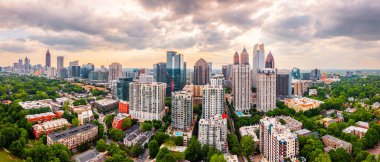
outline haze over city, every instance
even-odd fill
[[[66,64],[71,60],[79,60],[80,64],[94,63],[96,67],[103,65],[107,66],[111,63],[116,61],[122,64],[124,68],[133,67],[143,67],[152,68],[152,64],[166,60],[166,50],[173,50],[184,54],[185,60],[191,68],[200,57],[212,62],[215,68],[221,68],[221,65],[230,63],[235,51],[241,52],[246,47],[252,65],[252,53],[254,44],[261,42],[265,44],[266,55],[271,51],[276,61],[276,67],[287,68],[297,67],[307,69],[317,68],[328,69],[378,69],[380,56],[380,4],[368,0],[346,1],[316,1],[312,0],[298,1],[233,0],[213,1],[206,1],[202,0],[188,1],[173,0],[165,1],[156,0],[120,1],[111,1],[85,0],[79,1],[63,0],[43,1],[0,0],[0,66],[8,66],[19,59],[27,57],[31,59],[32,64],[44,64],[45,51],[49,48],[53,58],[59,55],[65,56]],[[56,59],[52,59],[52,64],[56,66]]]

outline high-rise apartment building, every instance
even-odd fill
[[[281,69],[282,70],[278,70],[276,76],[276,96],[279,97],[283,97],[290,96],[292,92],[292,81],[291,72],[289,70]]]
[[[202,109],[202,119],[209,119],[215,116],[216,115],[222,115],[224,108],[224,91],[222,86],[204,85],[202,94],[203,92]]]
[[[198,139],[202,145],[206,145],[206,144],[224,153],[228,152],[227,151],[228,144],[227,141],[227,119],[223,118],[220,116],[215,116],[209,119],[200,119],[199,124]]]
[[[259,69],[257,76],[257,82],[256,80],[257,90],[257,98],[256,109],[259,111],[263,112],[267,112],[276,108],[276,71],[273,69],[269,69],[263,68],[265,69]]]
[[[150,83],[130,82],[129,85],[129,114],[131,114],[133,118],[138,119],[142,121],[147,120],[161,120],[164,115],[165,103],[165,95],[166,85],[165,83],[157,82]]]
[[[251,69],[249,64],[243,65],[237,64],[239,65],[233,65],[231,76],[231,81],[233,97],[233,104],[236,111],[247,111],[250,109],[251,99],[251,92],[252,94],[251,87],[252,89],[251,82],[251,72],[252,74]]]
[[[167,81],[167,76],[168,78],[167,74],[168,74],[166,67],[166,63],[156,63],[158,64],[154,64],[153,67],[154,78],[156,82],[161,82],[166,83]]]
[[[255,44],[254,46],[253,55],[253,59],[252,72],[253,72],[252,76],[253,80],[253,87],[257,87],[256,83],[257,77],[257,73],[259,69],[261,69],[265,68],[265,53],[264,44]]]
[[[122,77],[122,65],[119,63],[115,62],[109,65],[109,74],[108,81],[117,80],[121,77]]]
[[[193,84],[196,85],[205,85],[209,83],[210,76],[209,72],[210,72],[208,63],[202,58],[195,63],[194,67],[194,71]]]
[[[275,63],[274,58],[271,52],[272,51],[270,51],[266,58],[265,63],[265,68],[270,68],[274,69],[275,67]]]
[[[299,145],[297,135],[293,133],[283,125],[274,118],[270,118],[266,117],[261,119],[259,124],[260,132],[260,151],[264,158],[269,162],[277,162],[284,161],[288,158],[292,160],[295,160],[299,153]]]
[[[127,77],[125,78],[119,78],[117,84],[117,96],[119,100],[128,101],[129,101],[129,83],[133,82],[133,78],[131,77]]]
[[[62,56],[57,56],[57,70],[59,71],[64,68],[64,57]]]
[[[46,67],[51,67],[51,55],[49,51],[49,48],[46,53],[46,57],[45,60],[46,58],[45,63]]]
[[[176,130],[186,131],[190,130],[193,122],[193,98],[191,92],[187,91],[175,91],[177,92],[172,92],[172,105],[171,118],[172,122],[171,123],[172,128]]]
[[[212,76],[210,80],[210,84],[213,86],[222,86],[223,88],[225,80],[223,75],[219,74],[215,74],[217,75]]]
[[[180,54],[174,51],[167,51],[167,60],[166,67],[168,74],[168,78],[167,82],[168,88],[166,92],[167,95],[171,95],[171,92],[180,90],[185,86],[186,82],[186,62],[184,62],[184,58],[183,54]]]

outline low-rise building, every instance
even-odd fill
[[[37,140],[38,139],[39,139],[41,134],[45,134],[46,135],[51,133],[55,131],[55,130],[62,129],[66,127],[70,127],[70,124],[66,119],[62,118],[63,119],[59,119],[45,122],[41,124],[37,124],[33,126],[33,132]]]
[[[119,112],[120,113],[124,113],[128,114],[129,113],[128,109],[129,111],[129,102],[125,101],[120,101],[119,104],[119,110],[118,108]]]
[[[356,126],[367,129],[369,129],[369,123],[368,122],[358,121],[357,123],[356,121]]]
[[[302,111],[306,111],[312,109],[318,108],[323,102],[321,101],[316,100],[304,97],[296,97],[298,98],[286,99],[284,101],[285,105],[289,107],[290,108],[295,109],[296,112]]]
[[[62,114],[63,116],[63,111],[58,111],[54,113],[50,112],[42,113],[38,114],[26,115],[25,117],[28,121],[33,123],[38,122],[43,122],[53,120],[55,118],[61,118]]]
[[[351,144],[347,142],[334,137],[330,135],[324,135],[326,136],[322,136],[321,138],[325,146],[324,150],[327,154],[330,150],[336,150],[338,148],[342,148],[348,152],[350,154],[352,150],[352,146]]]
[[[258,144],[260,140],[258,138],[256,132],[259,132],[259,125],[253,125],[251,126],[244,126],[239,128],[240,135],[243,137],[243,136],[248,135],[252,136],[253,140],[254,140],[255,144]]]
[[[318,94],[318,93],[317,89],[309,89],[309,96],[317,96]]]
[[[280,115],[282,116],[277,116],[275,117],[277,121],[279,121],[281,124],[281,121],[286,122],[282,125],[285,125],[288,129],[292,131],[296,131],[302,129],[303,124],[297,120],[289,116],[284,116]]]
[[[103,162],[105,161],[107,152],[99,152],[94,149],[91,149],[79,154],[74,156],[73,158],[75,161],[76,162]]]
[[[80,113],[78,113],[78,117],[79,123],[80,125],[84,125],[90,123],[90,121],[94,119],[94,116],[92,110],[87,110],[85,111],[84,111]]]
[[[123,130],[122,126],[125,118],[131,118],[131,115],[130,114],[122,113],[118,113],[117,116],[114,117],[112,124],[112,128],[116,129]]]
[[[306,129],[301,129],[293,132],[299,136],[308,136],[312,134],[312,132]]]
[[[126,135],[124,139],[124,144],[129,147],[134,145],[135,144],[139,144],[143,146],[148,143],[148,142],[150,138],[153,134],[153,132],[151,131],[142,132],[137,125],[134,125],[126,131]]]
[[[105,98],[107,99],[98,100],[95,102],[95,106],[98,110],[105,111],[109,111],[113,110],[117,108],[119,104],[119,102],[120,101],[111,99]]]
[[[48,135],[47,140],[47,144],[50,145],[57,143],[58,143],[62,144],[66,146],[70,149],[73,149],[84,143],[88,142],[96,138],[98,133],[98,126],[94,124],[87,124],[85,125],[76,127],[60,132],[53,133]]]
[[[347,108],[345,111],[352,114],[353,113],[357,111],[357,109],[355,108]]]
[[[324,124],[324,125],[327,129],[331,123],[340,122],[344,121],[343,118],[338,117],[334,119],[329,117],[327,117],[322,119],[321,118],[320,123]]]
[[[54,100],[51,99],[43,99],[45,100],[29,101],[23,102],[19,102],[19,104],[23,109],[27,110],[32,109],[36,109],[49,107],[53,112],[58,111],[62,106],[52,101]]]
[[[348,133],[350,134],[359,136],[359,138],[363,138],[366,133],[368,129],[355,126],[350,126],[343,130],[344,133]]]
[[[70,107],[70,109],[72,112],[79,113],[86,111],[91,110],[91,105],[77,105],[79,106],[74,106]]]
[[[56,103],[62,106],[67,102],[70,102],[70,99],[66,97],[60,97],[62,98],[57,98],[55,99]]]

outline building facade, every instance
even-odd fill
[[[156,82],[161,82],[166,83],[167,81],[167,76],[168,78],[167,74],[168,74],[166,67],[166,63],[162,62],[160,63],[154,64],[153,66],[153,70],[154,78]]]
[[[275,63],[274,58],[271,52],[272,51],[270,51],[266,58],[265,63],[265,68],[270,68],[274,69],[275,67]]]
[[[165,103],[165,96],[166,84],[158,82],[148,83],[130,82],[129,99],[129,112],[132,116],[132,117],[143,121],[146,120],[161,120],[164,115]]]
[[[250,67],[247,63],[247,65],[234,65],[232,69],[232,75],[231,79],[233,98],[233,104],[236,111],[247,111],[250,109],[251,105],[251,92],[252,85],[251,78],[251,72]]]
[[[168,96],[171,95],[171,92],[180,90],[185,86],[186,82],[186,62],[184,62],[184,58],[183,54],[180,54],[174,51],[167,51],[167,60],[166,67],[168,75],[167,85],[168,89],[167,89],[166,93]]]
[[[261,69],[258,71],[257,78],[257,84],[256,82],[257,88],[257,99],[256,106],[257,110],[263,112],[267,112],[276,108],[276,73],[274,69]]]
[[[108,81],[117,80],[122,77],[122,65],[119,63],[115,62],[109,65],[109,72]]]
[[[50,145],[57,143],[58,143],[62,144],[66,146],[70,149],[73,149],[84,143],[88,142],[95,139],[97,137],[98,133],[98,126],[94,124],[87,124],[85,125],[76,127],[63,131],[50,134],[47,137],[47,144]]]
[[[172,108],[171,121],[172,119],[171,125],[173,129],[178,130],[186,131],[190,130],[193,122],[193,97],[191,93],[187,91],[179,91],[175,92],[172,92]]]
[[[268,162],[276,162],[285,161],[285,159],[289,158],[293,160],[298,156],[299,152],[299,144],[298,140],[297,135],[293,133],[279,122],[277,122],[275,118],[270,118],[266,117],[260,120],[260,151],[264,158],[268,160]]]
[[[277,70],[276,77],[276,96],[279,97],[283,97],[290,96],[292,93],[292,79],[290,71],[285,69],[283,70]]]
[[[127,77],[125,78],[119,78],[117,84],[117,96],[119,100],[128,101],[129,99],[129,83],[133,82],[133,78],[131,77]]]
[[[205,85],[209,83],[210,72],[208,64],[203,58],[201,58],[195,63],[194,67],[194,71],[193,84],[196,85]]]
[[[222,86],[219,86],[207,85],[203,87],[203,92],[202,98],[203,96],[202,105],[202,119],[209,119],[217,115],[222,115],[224,108],[224,90]]]
[[[228,134],[227,127],[227,119],[223,118],[220,116],[215,116],[209,119],[200,119],[199,124],[198,139],[202,145],[209,145],[209,146],[222,152],[223,153],[227,153],[228,148],[227,137],[227,132]]]
[[[51,67],[51,55],[49,49],[48,49],[46,53],[45,64],[46,67]]]
[[[265,53],[264,44],[256,44],[254,45],[253,54],[253,58],[252,73],[253,87],[257,87],[256,84],[258,70],[261,69],[265,68]]]

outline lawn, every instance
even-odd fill
[[[316,115],[309,118],[314,121],[317,120],[321,119],[323,116],[321,115]]]
[[[3,162],[22,162],[22,161],[21,159],[14,156],[7,152],[3,150],[0,150],[0,161]]]

